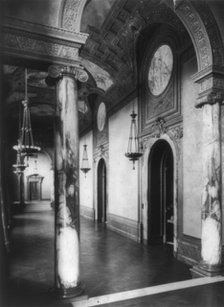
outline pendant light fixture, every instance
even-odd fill
[[[24,157],[21,152],[21,147],[20,140],[18,140],[18,143],[17,148],[18,146],[17,153],[17,157],[16,164],[13,164],[13,169],[14,169],[13,171],[16,175],[21,176],[24,171],[26,167],[26,166],[24,162]]]
[[[137,115],[134,110],[134,103],[133,105],[133,110],[131,115],[130,115],[132,119],[131,120],[130,132],[129,137],[127,151],[125,154],[126,157],[130,159],[129,160],[133,162],[133,169],[135,169],[135,161],[137,161],[142,155],[142,154],[139,149],[139,143],[137,127],[136,123],[136,119]]]
[[[23,118],[22,125],[19,138],[18,145],[13,146],[13,147],[17,152],[20,151],[23,155],[27,156],[31,156],[35,153],[39,152],[42,149],[38,146],[35,146],[34,143],[33,137],[31,124],[31,120],[29,106],[28,92],[27,79],[27,69],[25,69],[25,96],[23,102],[22,100],[23,108]]]
[[[14,170],[13,171],[19,178],[23,173],[23,172],[27,166],[25,163],[25,157],[23,153],[22,155],[21,137],[21,108],[19,108],[19,121],[18,119],[19,125],[19,132],[18,141],[18,145],[13,146],[13,148],[17,151],[16,164],[14,164],[12,165]]]
[[[91,168],[89,166],[88,156],[87,151],[86,136],[84,136],[84,142],[83,149],[82,162],[80,170],[85,174],[85,178],[86,178],[86,174],[90,171]],[[83,103],[84,101],[83,116],[83,123],[85,123],[85,118],[86,104],[84,100]]]

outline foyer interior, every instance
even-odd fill
[[[224,298],[222,288],[224,284],[224,278],[220,280],[214,279],[211,284],[206,282],[199,286],[197,284],[185,285],[186,289],[179,288],[174,286],[171,292],[165,288],[173,282],[192,281],[189,266],[179,261],[173,257],[171,245],[158,245],[151,248],[139,244],[112,231],[102,224],[96,224],[92,221],[84,218],[81,219],[81,255],[81,276],[85,289],[80,299],[59,300],[55,298],[54,287],[54,242],[54,214],[49,201],[33,201],[26,204],[23,212],[15,214],[13,220],[13,229],[11,235],[11,248],[9,277],[7,291],[7,307],[52,307],[57,306],[61,307],[82,306],[182,306],[222,306]],[[154,295],[145,294],[139,297],[142,288],[149,288],[159,285],[164,286],[160,294]],[[113,294],[118,294],[123,293],[120,300],[106,304],[97,303],[97,297],[103,297],[105,302]],[[131,301],[128,295],[133,290],[137,292]]]
[[[9,0],[0,2],[0,226],[0,307],[91,306],[195,306],[220,307],[224,305],[223,245],[224,241],[224,140],[224,2],[220,0]]]

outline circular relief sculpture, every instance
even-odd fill
[[[167,86],[169,82],[172,73],[173,65],[173,54],[171,48],[167,45],[161,45],[155,52],[151,60],[151,61],[148,73],[148,86],[150,91],[153,95],[158,96],[163,93]]]
[[[101,131],[103,130],[105,125],[106,119],[106,107],[104,103],[102,102],[101,102],[98,109],[97,116],[97,122],[98,130]]]

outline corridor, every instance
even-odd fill
[[[107,229],[101,224],[97,224],[82,218],[81,223],[81,280],[85,286],[85,296],[94,297],[131,290],[191,279],[189,267],[173,258],[170,246],[158,246],[150,247],[141,245],[119,235]],[[35,307],[72,306],[66,301],[56,300],[53,293],[54,277],[54,213],[48,202],[34,202],[26,205],[25,212],[14,215],[11,236],[11,249],[9,283],[8,307]],[[175,305],[175,297],[174,292],[168,295],[163,293],[149,302],[148,297],[125,302],[119,302],[108,306],[180,306],[179,304]],[[194,306],[187,304],[188,293],[182,301],[185,306]],[[177,291],[177,297],[184,297],[183,291]],[[215,288],[212,284],[212,289],[220,290],[221,282]],[[220,293],[216,302],[221,302],[223,298]],[[208,294],[204,288],[200,287],[201,291]],[[171,298],[166,303],[166,296]],[[189,298],[193,299],[190,293]]]

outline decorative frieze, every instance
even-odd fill
[[[60,44],[47,41],[39,40],[34,38],[30,38],[12,33],[8,33],[4,35],[4,47],[7,48],[14,49],[25,52],[32,52],[41,55],[45,55],[49,57],[65,57],[69,59],[73,60],[78,58],[78,49],[72,47],[60,45]]]
[[[201,70],[207,67],[212,64],[213,57],[212,56],[212,51],[209,38],[204,25],[199,15],[193,6],[190,2],[191,1],[182,1],[178,6],[175,12],[185,24],[189,31],[196,47],[197,59],[198,57],[199,70]]]
[[[24,32],[29,33],[31,36],[31,33],[37,35],[46,37],[52,39],[52,38],[65,41],[64,42],[64,43],[68,42],[73,44],[75,43],[80,46],[79,47],[85,43],[89,35],[85,33],[75,32],[59,27],[60,28],[47,25],[38,24],[23,20],[8,16],[4,18],[4,32],[6,33],[13,30]]]
[[[212,47],[213,61],[213,65],[216,65],[223,66],[224,61],[223,44],[220,31],[219,30],[216,20],[212,11],[209,6],[209,4],[204,1],[194,1],[192,4],[196,9],[204,23],[204,25]]]
[[[11,56],[27,58],[41,61],[58,63],[63,64],[69,64],[71,66],[78,61],[79,55],[79,49],[86,41],[88,35],[80,33],[72,33],[66,30],[53,27],[40,25],[16,19],[7,18],[4,21],[4,26],[2,27],[3,33],[3,40],[4,44],[1,45],[1,53],[7,56]]]
[[[64,4],[62,13],[61,17],[61,21],[59,21],[61,27],[71,31],[78,32],[79,32],[80,28],[81,19],[82,15],[82,12],[86,2],[86,0],[64,0]]]
[[[1,52],[6,55],[10,55],[26,57],[36,59],[47,62],[52,61],[60,63],[64,63],[72,65],[78,61],[78,57],[79,51],[77,47],[69,46],[66,44],[63,45],[61,42],[57,42],[57,40],[51,41],[43,38],[37,37],[28,37],[23,33],[20,34],[11,32],[12,33],[4,33],[4,44],[2,47]]]

